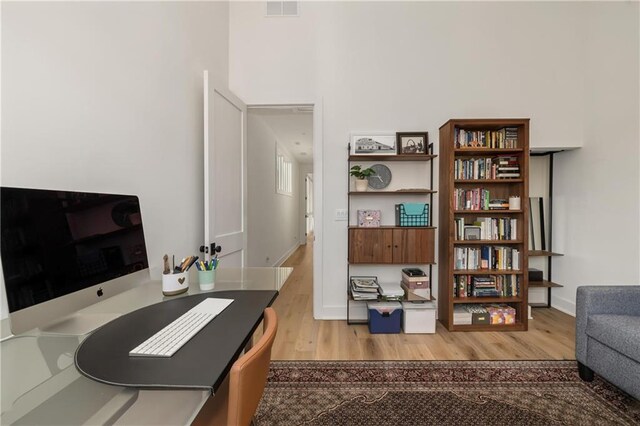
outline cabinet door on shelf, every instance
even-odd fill
[[[434,246],[435,230],[432,228],[409,228],[405,229],[393,229],[393,262],[400,264],[416,263],[421,264],[434,263]]]
[[[349,229],[349,263],[392,263],[392,240],[393,236],[392,231],[388,229],[366,228],[360,229]]]

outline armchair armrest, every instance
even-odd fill
[[[576,357],[578,361],[584,364],[586,360],[587,339],[586,334],[588,315],[597,314],[629,315],[640,316],[640,286],[582,286],[577,288],[576,309]]]

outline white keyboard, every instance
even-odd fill
[[[233,299],[207,298],[136,347],[129,352],[129,356],[152,357],[170,357],[174,354],[186,343],[228,306],[233,302]]]

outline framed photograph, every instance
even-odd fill
[[[396,134],[397,144],[397,153],[400,154],[423,155],[427,154],[428,138],[428,132],[399,132]]]
[[[481,227],[479,226],[465,225],[464,228],[463,235],[463,239],[466,240],[480,240],[481,238]]]
[[[358,133],[351,135],[350,146],[351,144],[351,155],[396,155],[396,137],[392,134],[370,134]]]

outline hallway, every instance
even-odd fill
[[[491,360],[524,359],[536,360],[551,359],[575,359],[575,318],[554,309],[538,308],[533,310],[534,320],[529,320],[529,332],[449,332],[438,322],[436,334],[370,334],[366,325],[347,325],[346,321],[317,321],[313,319],[313,241],[309,240],[307,244],[298,248],[282,265],[295,268],[281,291],[273,306],[277,312],[279,320],[278,334],[272,352],[272,360]]]

